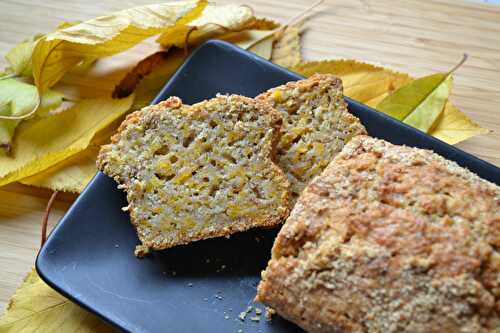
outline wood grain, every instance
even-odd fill
[[[492,130],[491,134],[472,139],[457,146],[467,151],[500,166],[500,6],[453,0],[411,1],[368,0],[331,0],[325,2],[308,21],[304,41],[304,57],[309,60],[339,58],[352,58],[385,66],[417,76],[448,70],[458,62],[465,51],[470,57],[466,64],[456,73],[453,100],[458,107],[483,126]],[[0,189],[0,307],[4,306],[25,274],[31,269],[39,246],[40,236],[40,222],[51,191],[13,184]],[[2,0],[0,4],[0,54],[4,54],[18,42],[37,33],[49,32],[64,20],[83,20],[150,1],[111,0],[90,2],[81,0],[68,2],[60,0],[41,1],[29,0]],[[262,0],[232,1],[249,4],[255,9],[256,14],[284,22],[309,6],[311,1],[289,0],[281,2]],[[74,199],[74,195],[62,195],[57,200],[50,219],[52,225],[62,216]],[[6,64],[2,58],[0,62],[0,68]],[[217,3],[227,3],[232,2],[224,0]]]

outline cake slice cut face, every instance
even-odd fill
[[[97,163],[100,170],[117,181],[126,192],[131,220],[135,227],[142,245],[137,248],[136,254],[141,255],[152,249],[157,250],[212,237],[225,236],[255,227],[269,227],[281,223],[289,211],[289,186],[286,175],[273,163],[274,147],[279,140],[281,121],[280,114],[266,104],[238,95],[217,97],[191,106],[183,105],[179,98],[173,97],[156,105],[145,108],[128,116],[109,145],[102,147]]]
[[[344,100],[342,82],[332,75],[322,74],[316,74],[307,79],[294,82],[290,82],[285,85],[273,88],[260,95],[255,99],[267,102],[279,112],[283,118],[283,134],[278,145],[277,154],[279,166],[285,171],[290,182],[293,202],[312,179],[312,178],[320,174],[327,165],[352,137],[361,134],[366,134],[366,130],[357,118],[348,112],[347,106]]]

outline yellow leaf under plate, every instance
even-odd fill
[[[56,191],[60,191],[78,193],[82,192],[87,185],[97,172],[96,162],[98,153],[101,145],[109,142],[111,137],[116,131],[126,116],[121,116],[115,120],[109,125],[97,133],[96,133],[88,147],[84,150],[65,160],[51,167],[32,176],[18,180],[23,184],[46,188]]]
[[[77,65],[89,58],[94,59],[115,54],[126,50],[147,38],[162,32],[176,24],[183,25],[198,17],[207,3],[203,0],[197,1],[193,0],[150,5],[132,8],[109,15],[103,16],[50,33],[39,40],[34,48],[32,61],[35,84],[42,92],[55,84],[64,74]]]
[[[272,51],[272,55],[270,60],[274,63],[287,68],[299,65],[302,60],[301,49],[301,37],[303,21],[297,23],[286,27],[275,34],[275,39]]]
[[[0,319],[0,332],[5,333],[36,333],[40,332],[47,333],[56,333],[60,332],[69,333],[92,333],[96,332],[103,333],[107,333],[116,332],[116,330],[98,318],[62,296],[47,285],[40,279],[35,270],[33,270],[27,276],[24,281],[12,297],[5,313]]]
[[[451,73],[438,73],[418,79],[394,92],[394,93],[387,97],[377,105],[377,109],[401,121],[422,131],[427,132],[432,126],[443,110],[450,94],[452,83],[452,77]]]
[[[490,131],[481,127],[473,121],[449,102],[447,102],[443,111],[439,118],[438,118],[434,127],[429,132],[429,134],[441,140],[450,144],[455,144],[477,135],[486,134]]]
[[[382,67],[356,61],[357,60],[346,60],[343,59],[339,60],[313,61],[303,63],[297,66],[292,67],[291,70],[307,77],[317,73],[332,74],[337,76],[342,79],[345,95],[370,106],[374,107],[384,98],[397,89],[411,82],[412,78],[408,74],[401,73]]]
[[[0,186],[19,180],[45,170],[87,148],[95,134],[106,127],[130,109],[133,101],[133,94],[129,97],[124,99],[94,99],[78,101],[73,107],[60,113],[46,118],[29,120],[20,125],[13,146],[13,157],[0,156]]]
[[[210,4],[205,8],[200,16],[185,25],[177,25],[169,29],[159,37],[157,41],[165,47],[175,46],[180,48],[184,47],[188,35],[189,33],[188,45],[193,45],[198,44],[221,33],[226,33],[232,31],[237,31],[242,29],[254,20],[253,11],[249,6],[232,4],[220,6]]]
[[[22,184],[46,188],[56,191],[60,191],[77,193],[81,193],[97,172],[96,161],[100,146],[91,145],[86,149],[79,153],[53,166],[48,169],[29,177],[19,180]]]

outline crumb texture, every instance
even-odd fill
[[[358,136],[349,142],[319,177],[315,178],[305,190],[279,234],[273,248],[272,256],[258,289],[257,300],[276,309],[278,313],[310,332],[474,332],[500,332],[500,188],[451,162],[429,151],[401,146],[365,136]]]
[[[173,97],[168,100],[129,115],[112,139],[112,143],[102,148],[98,158],[98,167],[106,174],[114,178],[127,193],[131,221],[135,226],[142,244],[135,252],[139,255],[147,253],[149,249],[163,249],[201,239],[227,235],[254,227],[277,225],[288,215],[288,182],[286,176],[271,160],[275,144],[279,139],[279,130],[282,121],[278,113],[268,105],[240,96],[222,96],[190,106],[183,105],[179,98]]]
[[[316,74],[307,79],[290,83],[271,89],[256,98],[265,101],[278,110],[283,118],[283,134],[279,142],[277,152],[279,165],[286,173],[291,185],[291,191],[294,201],[312,178],[320,174],[337,153],[341,151],[345,143],[355,136],[361,134],[366,134],[366,130],[357,118],[349,113],[343,95],[342,82],[334,76],[325,74]]]

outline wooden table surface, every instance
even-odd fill
[[[351,0],[328,0],[318,8],[318,12],[308,23],[303,42],[304,59],[352,58],[389,67],[418,76],[448,70],[459,61],[465,51],[471,58],[455,73],[455,86],[452,98],[456,105],[481,125],[492,130],[492,134],[474,138],[458,145],[462,149],[500,166],[500,6],[454,0],[427,1]],[[15,184],[0,188],[0,308],[4,307],[14,290],[33,265],[40,241],[40,223],[51,191]],[[107,0],[99,1],[27,0],[1,0],[0,5],[0,54],[3,55],[18,42],[37,33],[49,32],[61,21],[83,20],[118,10],[155,1]],[[248,4],[255,9],[256,14],[284,22],[303,10],[313,2],[302,0],[270,1],[263,0],[232,1]],[[62,194],[58,199],[52,211],[50,221],[53,226],[69,207],[75,196],[70,194]],[[2,69],[6,62],[1,58],[0,63]],[[231,1],[221,0],[216,3],[227,3]]]

